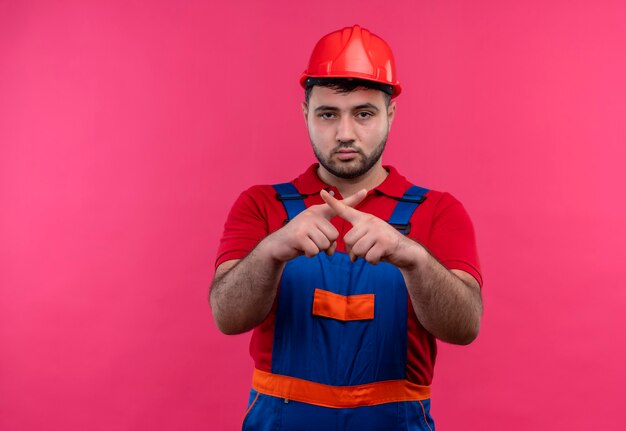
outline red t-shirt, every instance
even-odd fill
[[[472,223],[462,204],[450,194],[431,190],[426,195],[426,200],[417,208],[411,219],[411,230],[407,236],[423,245],[445,268],[462,270],[472,275],[482,287],[482,279]],[[266,236],[282,227],[287,217],[283,204],[277,199],[275,189],[270,185],[252,186],[240,195],[229,213],[217,254],[216,267],[226,261],[243,258]],[[435,340],[431,335],[415,337],[415,330],[420,324],[412,311],[409,316],[409,344],[407,378],[415,383],[426,385],[431,383],[436,352]],[[388,221],[397,203],[396,198],[401,198],[411,184],[391,166],[384,166],[389,174],[379,186],[369,192],[363,201],[354,208],[371,214]],[[333,190],[337,199],[343,199],[337,189],[322,182],[317,173],[318,164],[314,164],[292,182],[300,193],[309,196],[303,200],[306,206],[324,204],[319,193],[322,189]],[[258,369],[271,371],[271,341],[273,334],[273,320],[271,315],[255,332],[251,344],[251,352]],[[345,251],[343,237],[351,228],[350,223],[335,216],[331,221],[340,234],[337,240],[337,251]]]

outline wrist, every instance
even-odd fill
[[[399,243],[400,257],[399,262],[396,266],[403,271],[411,272],[414,271],[418,271],[426,265],[429,257],[428,251],[419,243],[413,240],[403,236]]]
[[[284,257],[284,250],[281,250],[281,240],[276,238],[276,233],[272,233],[264,238],[257,246],[256,249],[262,259],[274,264],[281,264],[285,262],[290,259]]]

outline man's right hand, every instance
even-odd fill
[[[327,203],[311,206],[290,221],[285,226],[271,234],[262,241],[262,246],[275,261],[286,262],[300,255],[312,257],[323,251],[330,255],[334,254],[337,239],[339,234],[336,228],[330,223],[330,219],[338,214]],[[357,206],[365,197],[368,192],[364,189],[340,201],[350,207]]]
[[[223,262],[216,270],[210,293],[213,316],[218,327],[224,334],[237,334],[250,330],[262,322],[270,312],[273,304],[282,272],[286,262],[300,255],[311,257],[322,251],[332,254],[336,247],[336,240],[339,233],[329,220],[338,213],[326,203],[309,207],[284,226],[266,237],[244,259]],[[367,193],[365,189],[341,201],[352,208],[363,200]]]

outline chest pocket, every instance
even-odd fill
[[[314,291],[312,314],[316,316],[331,318],[342,321],[367,320],[372,320],[374,317],[375,301],[375,294],[344,295],[333,293],[323,289],[316,288]]]

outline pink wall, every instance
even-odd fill
[[[466,204],[476,226],[486,282],[484,324],[479,339],[469,347],[442,346],[434,386],[433,413],[441,430],[622,429],[626,352],[624,332],[626,299],[624,165],[626,158],[626,4],[622,1],[473,1],[317,2],[313,5],[283,0],[272,2],[137,1],[67,2],[0,1],[0,430],[229,430],[237,428],[244,410],[251,371],[246,336],[225,337],[213,326],[206,300],[216,247],[226,212],[240,190],[254,183],[290,180],[313,160],[298,107],[302,97],[297,81],[315,41],[326,32],[357,22],[386,38],[394,48],[404,89],[385,159],[420,184],[452,192]]]

